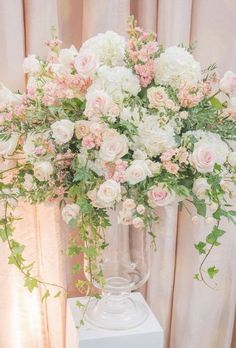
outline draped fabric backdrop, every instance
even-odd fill
[[[66,47],[72,43],[78,48],[83,41],[96,33],[112,29],[124,35],[128,14],[134,14],[143,29],[157,31],[159,42],[168,45],[199,41],[195,55],[205,67],[209,62],[217,62],[220,74],[226,69],[236,71],[236,0],[83,0],[0,0],[0,80],[9,87],[16,89],[24,89],[24,78],[21,68],[23,57],[30,53],[45,54],[46,50],[42,43],[50,36],[49,29],[51,25],[55,25]],[[193,275],[197,270],[200,260],[193,247],[194,242],[207,234],[209,228],[206,224],[194,225],[185,210],[178,215],[176,206],[160,210],[161,224],[154,227],[158,234],[158,252],[152,255],[152,271],[150,279],[143,290],[149,303],[165,330],[165,348],[225,348],[236,347],[236,340],[232,341],[236,298],[236,248],[235,227],[226,226],[228,232],[222,239],[222,246],[213,252],[210,262],[220,268],[217,290],[212,290],[193,280]],[[51,299],[46,303],[41,303],[42,288],[29,295],[22,284],[22,275],[7,263],[8,248],[0,244],[0,314],[0,348],[63,348],[65,337],[65,299]],[[35,207],[22,205],[18,212],[25,218],[17,224],[16,237],[27,245],[27,257],[35,261],[36,272],[46,280],[67,286],[71,296],[76,294],[71,277],[65,275],[67,271],[65,251],[67,231],[61,220],[58,206],[54,204]]]

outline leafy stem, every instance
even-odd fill
[[[46,286],[50,286],[58,288],[66,292],[66,289],[62,286],[55,283],[47,282],[38,278],[34,277],[30,272],[31,267],[32,269],[32,264],[27,266],[23,264],[23,260],[21,255],[21,261],[16,257],[14,248],[12,244],[13,242],[17,243],[18,246],[20,244],[16,242],[12,239],[11,241],[10,239],[7,226],[8,218],[7,214],[8,212],[8,204],[9,203],[5,202],[4,211],[4,230],[6,239],[11,253],[11,257],[14,259],[14,263],[19,270],[23,275],[26,279],[24,280],[33,281],[31,285],[29,283],[28,287],[30,291],[31,289],[31,292],[35,286],[36,288],[38,284],[41,284],[46,287]],[[28,284],[27,281],[26,284]],[[28,269],[27,271],[25,270]]]

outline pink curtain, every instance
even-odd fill
[[[140,25],[147,30],[157,31],[159,42],[168,45],[198,41],[196,56],[204,66],[212,62],[217,62],[221,75],[226,68],[236,71],[236,21],[236,0],[72,0],[21,0],[0,0],[0,81],[15,90],[24,88],[24,79],[21,69],[23,57],[29,53],[45,54],[43,43],[49,36],[50,26],[55,25],[66,47],[72,43],[79,47],[82,41],[98,32],[110,29],[124,34],[127,16],[131,13],[135,15]],[[158,233],[158,251],[152,255],[152,272],[149,282],[143,290],[149,303],[165,330],[165,348],[225,348],[236,347],[236,338],[232,342],[236,299],[236,276],[234,268],[236,260],[236,240],[232,226],[226,226],[228,232],[222,241],[223,246],[213,253],[211,259],[221,270],[218,280],[218,290],[211,290],[193,280],[192,276],[197,270],[199,260],[193,246],[194,242],[207,233],[207,225],[193,225],[185,210],[178,215],[177,207],[160,210],[161,224],[154,227]],[[30,295],[22,285],[22,277],[14,268],[7,265],[7,248],[0,244],[0,313],[0,348],[63,348],[65,332],[65,299],[50,300],[45,304],[40,303],[42,288]],[[56,204],[49,206],[42,205],[34,208],[23,204],[18,213],[24,217],[17,226],[16,237],[27,245],[28,258],[36,260],[36,271],[46,279],[68,287],[70,296],[76,295],[70,275],[66,278],[65,248],[67,235],[66,227],[61,222],[59,208]]]

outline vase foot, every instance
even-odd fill
[[[136,327],[143,323],[147,318],[149,314],[148,310],[144,304],[138,301],[133,300],[129,297],[129,293],[122,292],[120,295],[118,293],[114,294],[109,293],[104,295],[101,300],[93,299],[88,303],[85,314],[85,318],[87,322],[98,327],[111,330],[124,330]]]

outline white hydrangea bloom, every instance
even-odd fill
[[[95,89],[102,90],[108,93],[112,97],[115,102],[120,103],[128,96],[135,96],[139,93],[140,89],[139,81],[136,75],[129,69],[125,67],[116,67],[112,68],[107,66],[103,66],[98,69],[97,76],[94,81],[93,85],[88,90]]]
[[[158,84],[168,84],[174,87],[179,87],[182,82],[188,82],[192,84],[197,83],[201,78],[201,68],[200,63],[196,61],[192,55],[184,48],[175,46],[173,46],[166,49],[155,62],[155,82]]]
[[[175,134],[174,130],[170,124],[165,125],[165,126],[161,128],[157,117],[153,116],[148,116],[144,118],[143,122],[140,122],[138,128],[138,136],[134,138],[135,146],[144,150],[150,157],[156,156],[160,154],[169,148],[176,146],[175,138]]]
[[[88,49],[94,52],[98,59],[101,65],[107,65],[112,66],[123,65],[124,56],[125,52],[125,38],[112,31],[108,31],[104,33],[99,33],[99,34],[87,40],[82,46],[80,51],[83,51],[84,49]]]

